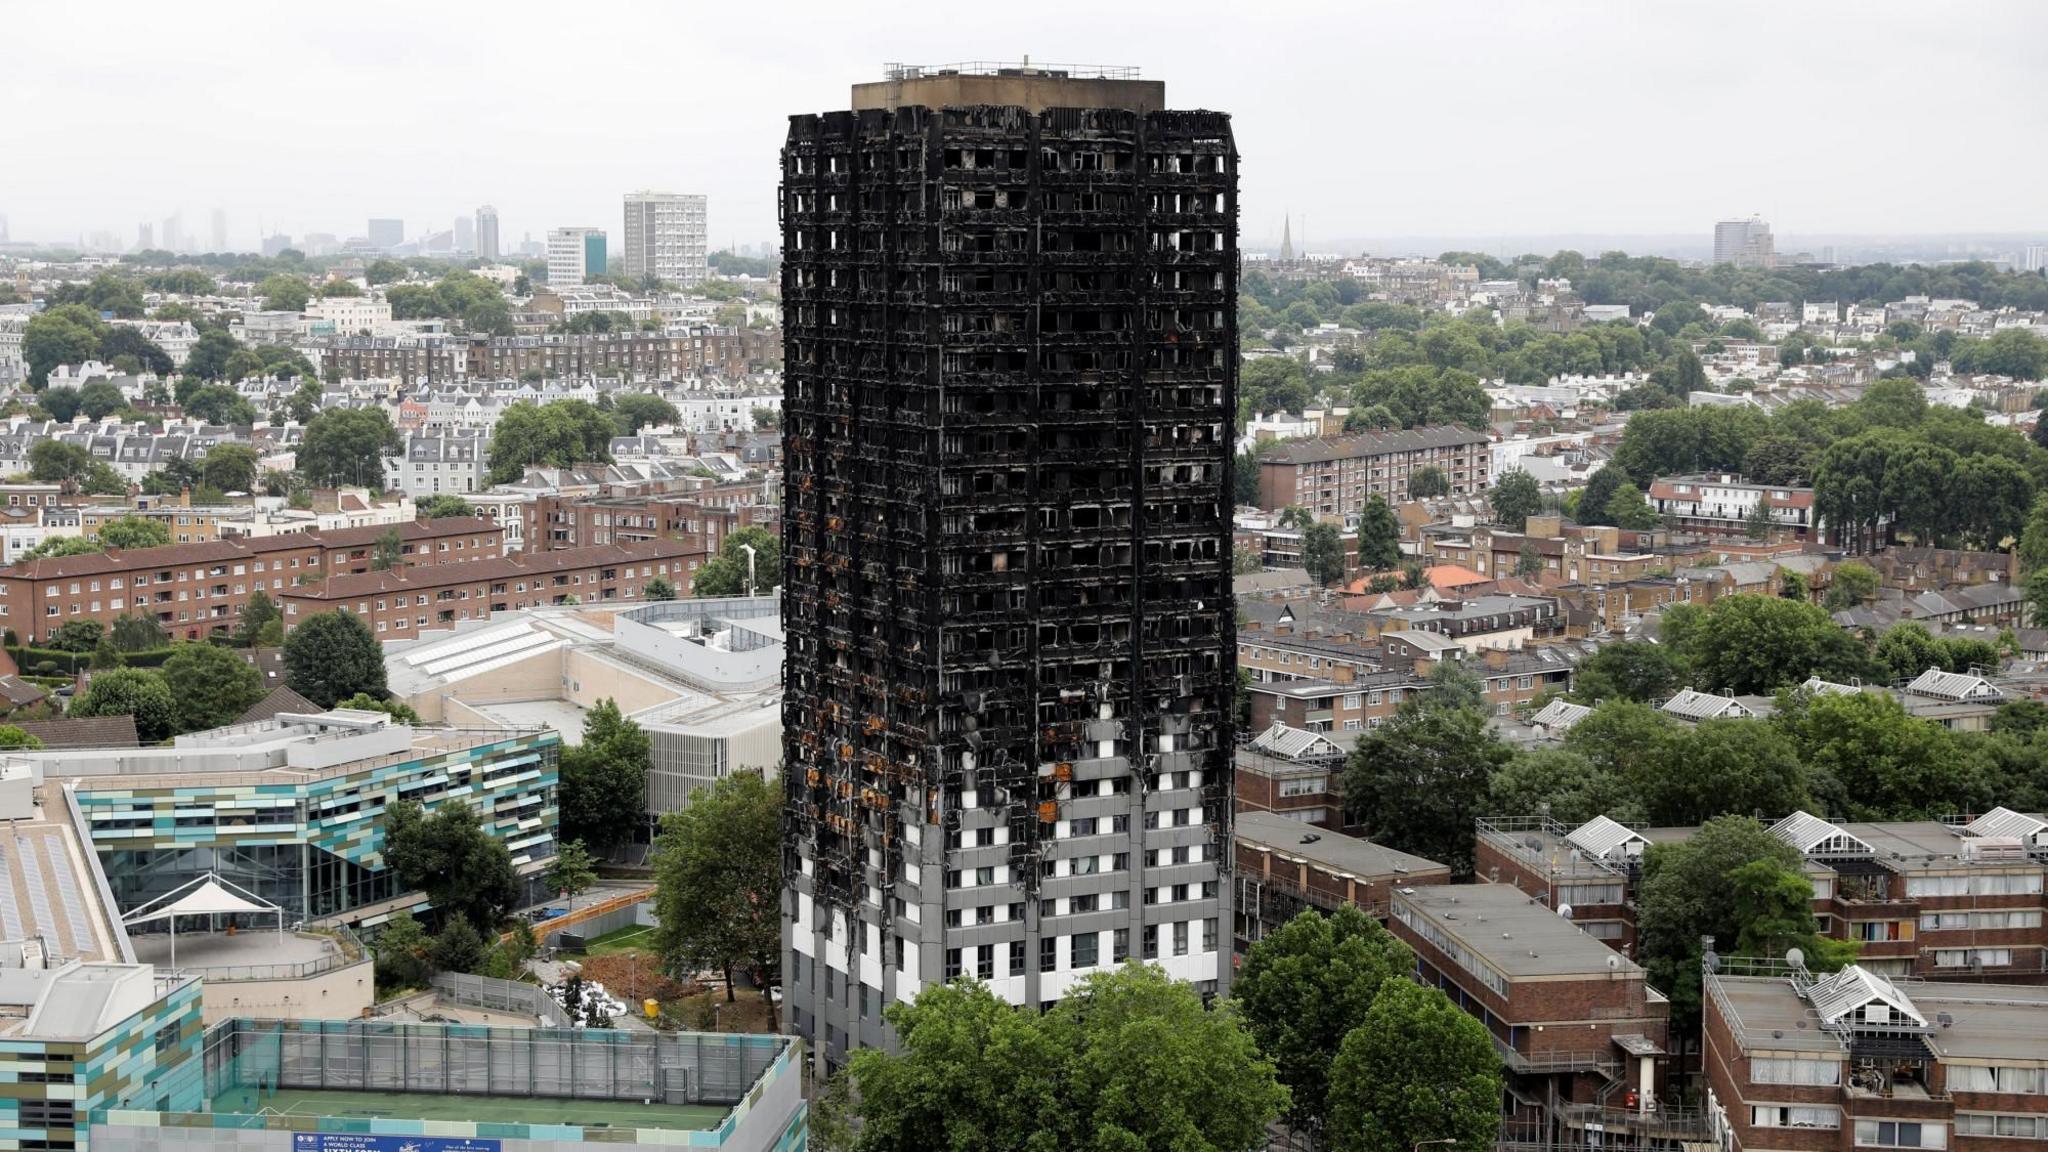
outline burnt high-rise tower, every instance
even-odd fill
[[[782,161],[785,424],[786,806],[785,986],[788,1021],[826,1060],[887,1039],[881,1008],[955,976],[979,977],[1015,1004],[1055,1000],[1084,973],[1138,957],[1218,991],[1228,980],[1231,745],[1235,678],[1230,533],[1237,259],[1236,155],[1227,114],[1164,109],[1164,84],[1093,70],[966,66],[942,69],[891,68],[886,81],[855,86],[852,111],[793,117]]]

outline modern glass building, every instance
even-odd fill
[[[49,779],[62,777],[87,827],[118,907],[130,910],[212,872],[308,921],[332,917],[372,926],[400,907],[413,907],[383,864],[383,812],[397,800],[415,800],[430,811],[448,803],[467,804],[490,833],[505,840],[521,873],[535,874],[556,851],[560,738],[551,728],[525,732],[411,729],[375,714],[335,712],[194,734],[174,748],[44,754],[38,766]]]

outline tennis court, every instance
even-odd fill
[[[646,1104],[632,1101],[418,1093],[401,1093],[282,1089],[268,1092],[253,1088],[233,1088],[214,1098],[212,1110],[217,1113],[263,1114],[483,1122],[540,1125],[697,1130],[715,1127],[730,1109],[713,1106]]]

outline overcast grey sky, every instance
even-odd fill
[[[470,3],[364,0],[349,4],[0,0],[6,45],[0,76],[0,207],[17,239],[68,239],[104,227],[132,242],[137,224],[182,211],[186,229],[205,238],[214,206],[227,210],[233,246],[252,247],[264,229],[362,234],[366,216],[402,216],[411,236],[492,202],[508,242],[564,224],[619,229],[621,193],[642,187],[709,194],[713,245],[768,241],[775,233],[775,157],[788,113],[844,107],[850,82],[878,77],[883,63],[995,59],[1130,64],[1167,83],[1171,104],[1233,112],[1241,153],[1245,243],[1276,237],[1283,212],[1306,217],[1312,238],[1569,233],[1707,233],[1714,218],[1759,211],[1784,233],[2048,232],[2048,4],[2037,0],[1709,0],[1328,2],[811,2]]]

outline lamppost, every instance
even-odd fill
[[[637,950],[628,952],[629,966],[629,1006],[636,1010],[640,1007],[637,995]]]
[[[748,562],[748,574],[747,591],[749,596],[754,596],[756,588],[756,572],[755,568],[756,554],[755,547],[741,542],[738,547],[746,553]]]

